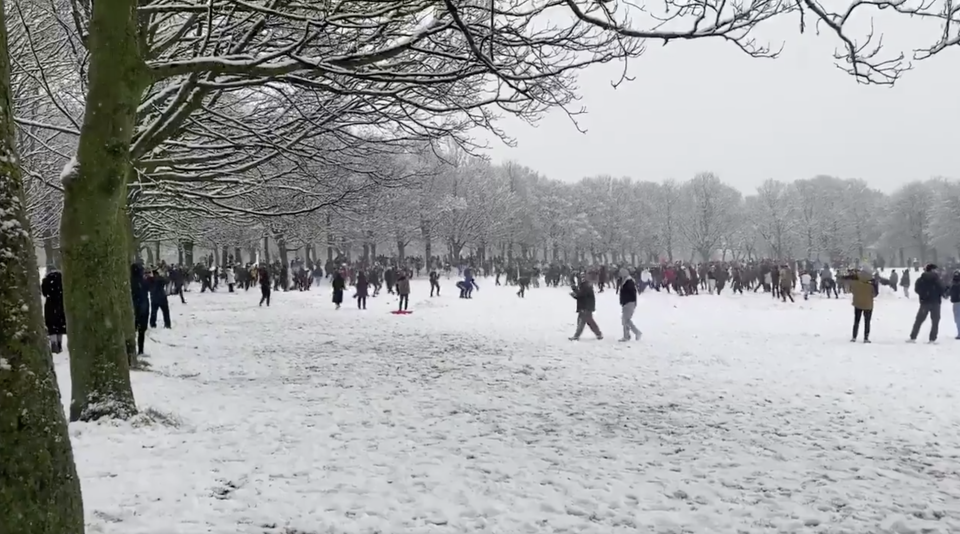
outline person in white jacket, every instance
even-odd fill
[[[228,266],[226,269],[226,282],[228,286],[228,292],[233,293],[236,282],[236,275],[234,266]]]

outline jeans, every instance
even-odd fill
[[[854,323],[853,328],[852,339],[857,340],[860,323],[862,317],[864,324],[864,341],[869,340],[872,315],[872,310],[864,310],[859,308],[855,308]]]
[[[639,339],[641,333],[632,320],[632,316],[634,315],[637,304],[636,302],[630,302],[622,306],[621,318],[623,329],[623,340],[629,340],[631,333],[637,338]]]
[[[573,338],[578,339],[582,334],[585,327],[588,326],[597,338],[601,338],[602,334],[598,326],[593,317],[593,311],[579,311],[578,316],[577,327]]]
[[[914,340],[918,337],[920,328],[929,314],[931,322],[929,340],[932,342],[937,340],[939,325],[941,314],[941,303],[938,301],[931,303],[925,303],[921,302],[915,320],[910,336],[910,340]]]
[[[960,302],[952,303],[953,314],[957,331],[957,337],[960,338]]]

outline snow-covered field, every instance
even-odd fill
[[[940,345],[905,345],[916,303],[887,292],[877,301],[872,345],[849,343],[852,308],[848,300],[781,303],[763,295],[678,297],[643,293],[636,317],[644,341],[621,345],[617,299],[612,290],[598,296],[597,318],[607,338],[597,342],[588,331],[579,343],[566,341],[574,326],[574,303],[564,289],[535,288],[522,300],[486,279],[472,301],[458,300],[447,280],[444,297],[430,300],[426,283],[414,282],[410,316],[392,316],[393,297],[372,298],[365,313],[349,305],[334,312],[328,286],[306,293],[275,293],[272,308],[257,308],[259,292],[189,294],[185,307],[173,299],[174,331],[151,331],[147,347],[152,370],[133,375],[138,404],[158,412],[129,423],[72,424],[71,428],[91,532],[134,534],[251,533],[598,533],[960,533],[960,411],[956,394],[960,380],[960,346],[946,303]],[[59,355],[57,368],[65,400],[70,398],[67,359]]]

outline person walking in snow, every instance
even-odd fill
[[[368,294],[368,286],[369,284],[366,275],[364,271],[360,271],[357,276],[356,285],[356,293],[355,297],[357,300],[358,309],[366,310],[366,302]]]
[[[910,273],[908,269],[903,269],[902,275],[900,279],[900,284],[903,289],[903,293],[905,297],[909,298],[910,277]]]
[[[960,270],[953,272],[952,283],[949,290],[949,296],[952,307],[953,314],[957,331],[956,339],[960,340]]]
[[[410,281],[406,272],[402,270],[398,272],[396,284],[396,288],[399,299],[398,311],[408,311],[410,288]]]
[[[57,354],[63,351],[62,338],[66,331],[66,325],[62,278],[62,273],[51,265],[48,269],[41,283],[41,292],[44,299],[44,318],[52,353]]]
[[[851,342],[857,342],[860,323],[862,318],[864,325],[864,343],[870,343],[871,322],[875,296],[873,277],[869,267],[865,267],[858,272],[852,272],[843,278],[849,282],[850,291],[852,295],[852,303],[854,307],[854,319]]]
[[[235,288],[236,282],[236,266],[229,266],[225,269],[226,279],[226,283],[228,287],[228,292],[233,293]]]
[[[935,343],[937,339],[941,312],[941,306],[944,290],[937,272],[937,266],[929,263],[914,285],[914,291],[918,296],[920,304],[908,342],[915,342],[921,327],[929,314],[931,322],[929,337],[929,343]]]
[[[431,269],[429,274],[430,288],[430,297],[434,297],[434,292],[436,292],[436,296],[440,296],[439,274],[436,269]]]
[[[259,305],[262,306],[265,302],[268,307],[270,306],[271,290],[271,285],[270,270],[264,262],[257,270],[257,275],[261,290],[261,299]]]
[[[591,330],[599,341],[603,339],[602,333],[595,321],[593,317],[596,304],[596,297],[592,285],[588,279],[584,278],[577,289],[571,293],[571,296],[576,299],[577,325],[574,337],[568,338],[572,341],[578,341],[583,331],[585,326],[589,326]]]
[[[333,293],[332,300],[336,307],[336,309],[340,309],[343,299],[343,295],[346,285],[345,279],[342,270],[337,270],[333,277],[332,284]]]
[[[619,341],[624,342],[630,341],[631,332],[638,341],[641,337],[642,333],[635,325],[632,320],[637,304],[637,296],[638,292],[635,280],[631,277],[627,269],[621,269],[619,274],[622,281],[619,290],[619,297],[621,308],[621,319],[623,330],[623,338]]]
[[[146,280],[147,288],[150,294],[151,309],[149,323],[149,328],[157,328],[158,311],[162,313],[164,328],[171,329],[171,321],[166,289],[168,281],[157,269],[153,269]]]

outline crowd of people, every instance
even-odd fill
[[[385,286],[388,294],[398,296],[397,312],[409,312],[410,281],[427,270],[431,297],[440,296],[442,281],[455,275],[460,299],[471,299],[480,288],[475,276],[494,277],[494,285],[516,285],[518,298],[525,298],[528,289],[540,287],[541,280],[548,287],[570,286],[576,303],[577,323],[572,340],[578,340],[587,326],[599,340],[604,337],[593,316],[596,309],[596,294],[612,288],[619,296],[623,334],[619,341],[639,340],[642,334],[632,321],[639,294],[646,290],[663,291],[679,295],[720,294],[728,287],[734,293],[763,291],[778,300],[794,302],[794,291],[798,286],[804,299],[817,294],[827,298],[840,298],[841,294],[851,294],[854,311],[851,341],[857,341],[862,324],[863,342],[869,343],[875,299],[886,286],[909,297],[912,288],[920,303],[908,341],[915,342],[924,323],[930,319],[929,342],[938,340],[942,300],[950,300],[960,340],[960,271],[954,271],[952,277],[941,277],[939,267],[929,263],[921,272],[918,265],[898,271],[858,264],[839,269],[812,261],[783,262],[768,260],[743,262],[663,263],[640,266],[595,265],[577,266],[562,262],[544,263],[527,259],[499,258],[481,261],[469,258],[454,264],[435,257],[425,263],[421,257],[401,261],[381,256],[371,261],[338,259],[321,264],[295,259],[286,267],[279,262],[241,265],[232,262],[223,268],[213,265],[212,260],[189,267],[162,263],[146,269],[139,261],[131,265],[131,294],[137,338],[137,354],[143,354],[146,330],[157,327],[160,318],[164,328],[172,328],[168,297],[176,295],[185,304],[184,292],[193,284],[199,284],[201,294],[225,286],[230,293],[260,287],[260,306],[270,306],[272,291],[308,291],[325,279],[330,282],[333,305],[338,309],[343,305],[345,295],[352,287],[357,309],[366,310],[368,297],[377,297]],[[44,314],[52,351],[59,354],[63,349],[63,336],[67,333],[61,272],[49,265],[40,288],[45,301]]]

